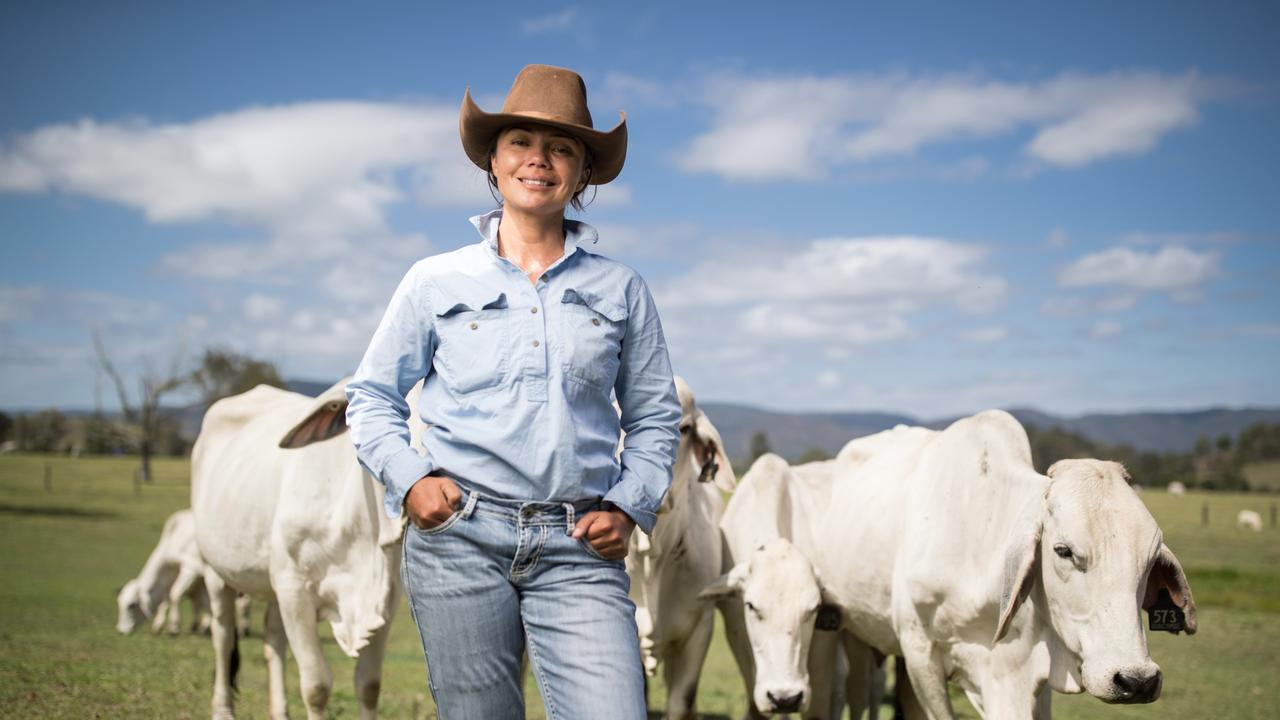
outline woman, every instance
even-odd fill
[[[473,218],[480,242],[417,262],[401,282],[348,390],[348,422],[361,461],[386,487],[386,511],[407,516],[402,577],[427,660],[430,686],[442,720],[523,718],[521,656],[527,651],[550,718],[645,718],[643,682],[634,616],[623,560],[635,525],[650,533],[670,481],[680,410],[658,314],[644,282],[633,270],[582,248],[597,238],[594,228],[563,216],[587,187],[612,181],[622,168],[626,147],[625,118],[609,133],[593,129],[581,77],[562,68],[531,64],[519,73],[500,113],[484,113],[464,94],[460,123],[463,148],[501,197],[499,209]],[[419,414],[429,429],[424,433],[425,459],[409,447],[407,391],[425,377]],[[620,429],[627,432],[620,458],[615,458]]]

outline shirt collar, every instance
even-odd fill
[[[565,237],[564,255],[561,260],[566,259],[575,253],[582,242],[596,243],[598,239],[598,232],[593,226],[581,221],[565,219],[563,225]],[[487,247],[497,256],[498,248],[498,230],[503,211],[501,207],[485,213],[474,216],[469,219],[478,231]]]

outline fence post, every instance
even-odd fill
[[[1209,523],[1209,504],[1206,500],[1202,505],[1201,515],[1202,527],[1208,527]]]
[[[52,493],[52,467],[50,462],[46,461],[44,465],[43,486],[46,493]]]

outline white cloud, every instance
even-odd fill
[[[908,236],[880,236],[817,239],[801,249],[760,250],[702,262],[684,277],[664,284],[665,300],[673,305],[711,305],[742,302],[783,301],[837,301],[870,311],[898,313],[911,312],[925,303],[951,304],[971,312],[988,312],[1003,298],[1008,286],[1002,277],[984,274],[979,267],[986,253],[983,248],[935,238]]]
[[[265,231],[267,240],[199,245],[174,251],[160,263],[165,269],[207,278],[243,277],[309,261],[324,262],[350,255],[361,247],[395,236],[385,222],[388,208],[409,199],[436,205],[471,203],[483,195],[483,179],[458,148],[456,110],[453,105],[352,102],[317,102],[239,110],[186,123],[156,124],[143,120],[104,123],[93,120],[46,126],[0,147],[0,191],[69,193],[96,198],[138,209],[153,223],[217,220]]]
[[[1066,73],[1038,82],[1007,82],[966,75],[920,76],[898,73],[839,76],[773,76],[718,75],[711,78],[700,98],[715,112],[712,129],[693,139],[677,160],[689,172],[710,172],[734,180],[810,180],[824,177],[833,167],[880,158],[913,154],[927,145],[959,140],[1004,137],[1029,126],[1036,134],[1024,150],[1030,158],[1053,165],[1075,167],[1119,155],[1146,152],[1167,133],[1195,122],[1200,81],[1194,73],[1174,76],[1140,71],[1093,75]],[[970,164],[969,177],[984,170],[986,165]]]
[[[1007,329],[1002,326],[987,326],[960,332],[959,335],[962,339],[972,343],[985,344],[995,343],[1003,340],[1007,337],[1008,333]]]
[[[834,388],[840,386],[841,378],[837,372],[828,370],[821,373],[814,379],[818,386],[824,388]]]
[[[578,10],[574,8],[569,8],[559,12],[521,21],[520,28],[522,33],[526,35],[532,35],[557,32],[567,30],[578,17]]]
[[[1113,320],[1100,320],[1093,325],[1090,332],[1091,337],[1098,339],[1103,339],[1113,337],[1119,335],[1123,332],[1124,328],[1122,324]]]
[[[1075,287],[1099,285],[1112,286],[1133,290],[1192,291],[1218,272],[1219,256],[1211,252],[1199,253],[1183,247],[1167,246],[1155,252],[1145,253],[1126,247],[1116,247],[1082,257],[1059,272],[1058,283],[1065,287]]]

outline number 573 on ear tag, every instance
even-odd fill
[[[1182,609],[1175,604],[1167,588],[1162,588],[1154,604],[1148,609],[1149,629],[1153,631],[1165,631],[1177,634],[1186,629],[1185,622],[1185,615]]]

